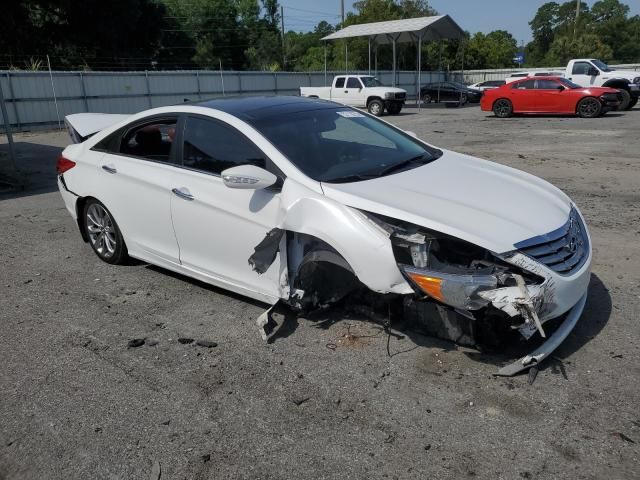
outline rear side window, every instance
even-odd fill
[[[343,77],[338,77],[336,78],[335,87],[338,88],[343,88],[345,83],[345,78]]]
[[[524,81],[516,83],[512,88],[517,89],[526,90],[535,88],[535,80],[526,80],[528,81]]]
[[[128,130],[122,138],[120,145],[120,153],[123,154],[156,161],[169,162],[173,143],[176,133],[177,119],[168,119],[158,120],[151,123],[146,123]]]
[[[240,165],[251,164],[266,169],[266,156],[248,139],[234,128],[217,121],[194,117],[187,117],[184,131],[183,166],[213,174],[220,174],[223,170]]]
[[[354,77],[349,77],[347,83],[347,88],[362,88],[362,86],[358,78]]]

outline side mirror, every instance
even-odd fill
[[[405,131],[405,133],[412,137],[417,138],[417,134],[415,132],[411,131]]]
[[[242,165],[230,168],[220,172],[225,186],[236,189],[250,189],[257,190],[269,187],[275,184],[278,179],[275,175],[262,168],[252,165]]]
[[[556,88],[557,90],[561,92],[565,90],[565,87],[562,85],[558,85]]]
[[[589,69],[588,74],[590,76],[598,76],[599,74],[599,70],[593,67]]]

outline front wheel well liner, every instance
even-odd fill
[[[613,79],[604,83],[602,86],[603,87],[613,88],[621,90],[625,90],[629,91],[629,86],[627,82],[621,79]]]

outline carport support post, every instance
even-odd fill
[[[327,43],[325,40],[324,45],[324,83],[326,87],[327,85]]]
[[[396,85],[396,39],[394,36],[392,39],[393,63],[392,67],[393,77],[392,86],[395,87]]]
[[[421,108],[421,97],[420,93],[421,85],[421,59],[422,37],[422,32],[420,32],[418,36],[417,65],[417,74],[416,97],[416,101],[419,111]]]
[[[368,74],[371,75],[371,51],[372,45],[371,37],[368,37]]]
[[[345,40],[345,74],[348,74],[348,40]]]

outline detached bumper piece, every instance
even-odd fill
[[[539,347],[531,353],[515,362],[500,369],[496,374],[500,376],[512,376],[531,367],[536,366],[546,358],[563,342],[573,329],[577,323],[584,309],[586,303],[587,295],[586,293],[569,312],[565,320],[544,344]]]

